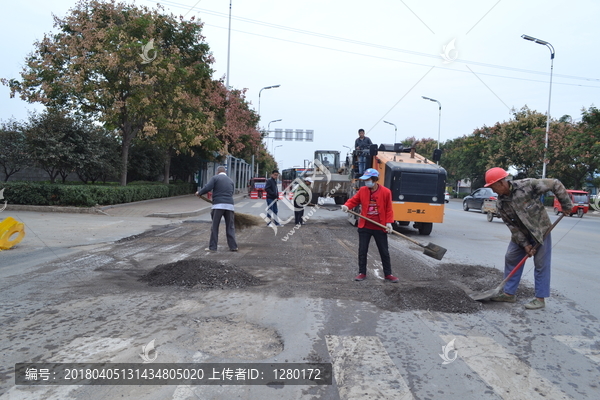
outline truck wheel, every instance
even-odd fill
[[[345,196],[338,196],[334,197],[335,204],[339,205],[343,205],[346,201],[346,200]]]
[[[487,215],[487,220],[488,222],[492,222],[494,217],[493,213],[492,212],[488,212]]]
[[[430,235],[431,231],[432,233],[433,223],[420,223],[418,228],[420,236],[421,235]]]
[[[577,212],[577,216],[580,218],[582,218],[584,214],[584,213],[583,209],[579,208]]]
[[[319,201],[320,194],[316,193],[313,193],[311,199],[311,203],[317,205],[318,203],[318,199]]]

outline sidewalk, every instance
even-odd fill
[[[212,204],[200,199],[193,194],[181,196],[148,200],[137,202],[107,206],[99,208],[99,212],[112,216],[127,217],[151,217],[174,218],[184,218],[197,216],[211,211]],[[246,196],[243,192],[233,196],[236,203]]]

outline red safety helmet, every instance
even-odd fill
[[[486,171],[485,177],[486,183],[483,187],[489,187],[493,184],[505,178],[509,175],[504,169],[498,167],[494,167]]]

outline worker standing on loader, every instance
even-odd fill
[[[369,148],[369,146],[373,144],[370,138],[366,137],[364,129],[359,129],[358,131],[359,137],[355,141],[355,150],[361,150],[361,151],[358,157],[358,164],[359,174],[363,174],[365,168],[366,162],[366,158],[362,150],[365,150]]]
[[[488,170],[485,175],[486,182],[485,187],[489,187],[499,195],[497,202],[497,212],[512,233],[511,239],[505,257],[505,278],[524,256],[534,257],[535,298],[525,305],[525,309],[540,309],[545,307],[545,298],[550,296],[551,254],[552,243],[550,234],[543,238],[551,225],[547,212],[540,200],[541,196],[549,191],[553,192],[560,202],[564,211],[572,208],[571,201],[562,183],[556,179],[523,179],[509,182],[506,178],[508,174],[504,169],[495,167]],[[515,294],[519,285],[523,269],[521,267],[507,282],[503,293],[490,299],[493,301],[516,303]],[[541,244],[537,250],[533,248],[537,242]]]
[[[358,259],[359,269],[359,273],[355,278],[356,281],[363,281],[367,276],[367,257],[369,245],[371,237],[374,237],[382,262],[385,280],[396,283],[400,280],[392,274],[387,235],[393,231],[392,224],[394,221],[393,216],[391,191],[386,187],[377,183],[379,178],[379,174],[377,170],[370,168],[364,171],[364,175],[358,178],[365,181],[365,186],[361,187],[356,194],[341,207],[342,211],[346,212],[350,209],[355,207],[361,204],[361,214],[366,217],[374,221],[386,226],[386,230],[361,218],[358,223],[359,245]]]

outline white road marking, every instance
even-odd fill
[[[367,259],[372,261],[371,265],[367,263],[368,270],[371,270],[376,277],[382,280],[385,280],[381,273],[382,269],[382,264],[374,255],[373,257],[372,252],[367,254]],[[357,254],[358,249],[356,248],[354,249],[345,244],[341,239],[337,239],[338,243],[348,250],[351,253]],[[372,266],[375,268],[368,268]]]
[[[369,258],[371,258],[375,267],[372,271],[374,271],[373,272],[377,278],[382,280],[384,279],[383,274],[383,267],[382,262],[369,255]]]
[[[489,337],[455,335],[457,336],[439,335],[447,343],[456,338],[455,347],[458,357],[457,361],[462,360],[488,384],[502,398],[508,400],[519,400],[538,399],[542,398],[555,400],[571,398],[536,371],[521,361]]]
[[[177,227],[173,229],[170,229],[170,230],[157,234],[155,235],[157,236],[161,236],[166,235],[177,230],[181,229],[183,227]]]
[[[252,208],[264,207],[263,206],[266,208],[266,202],[261,201],[259,202],[255,203],[257,204],[252,205]]]
[[[240,207],[242,207],[248,204],[248,202],[240,202],[242,203],[235,204],[235,206]]]
[[[326,335],[327,348],[333,362],[333,371],[340,398],[345,400],[356,399],[377,399],[410,400],[414,398],[409,388],[396,366],[391,359],[378,337],[374,336],[340,336]]]
[[[594,362],[600,364],[600,351],[596,348],[598,348],[597,344],[599,340],[591,338],[580,336],[553,336],[554,339],[556,339],[577,352],[587,357]],[[592,348],[594,347],[597,349]]]

